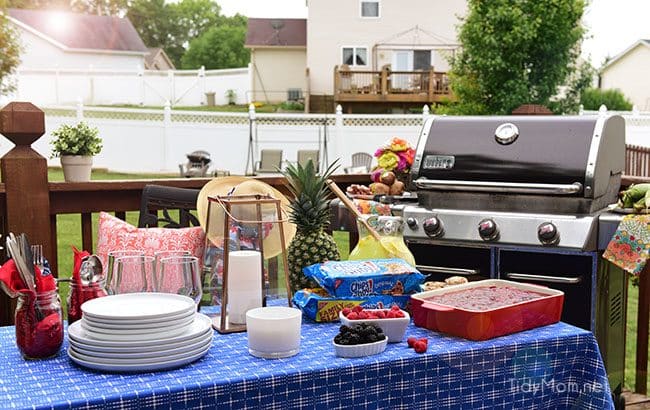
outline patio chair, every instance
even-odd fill
[[[304,167],[305,167],[310,159],[311,159],[315,166],[316,170],[319,170],[319,150],[297,150],[297,163]]]
[[[142,190],[138,227],[143,228],[156,227],[161,223],[163,227],[172,228],[176,228],[194,226],[199,226],[199,222],[196,216],[190,212],[195,210],[199,190],[147,184]],[[179,212],[177,219],[169,211]],[[162,216],[157,215],[159,210],[162,210]]]
[[[370,171],[371,167],[372,159],[372,155],[364,152],[357,152],[352,155],[352,163],[350,167],[345,167],[344,171],[349,174],[360,173],[366,173]]]
[[[180,173],[181,177],[204,177],[207,175],[211,160],[210,155],[207,151],[197,150],[185,155],[189,161],[184,164],[179,164]]]
[[[283,150],[275,149],[262,149],[260,152],[260,161],[256,162],[255,173],[278,173],[281,168],[283,154]]]

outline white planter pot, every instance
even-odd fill
[[[93,158],[92,156],[69,155],[65,155],[60,157],[64,175],[65,182],[86,182],[90,181]]]

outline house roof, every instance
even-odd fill
[[[611,66],[630,52],[638,46],[643,46],[650,47],[650,39],[640,39],[627,48],[623,51],[615,56],[611,59],[604,65],[602,69],[604,70]]]
[[[250,47],[257,47],[261,46],[272,47],[306,47],[306,27],[307,23],[306,19],[295,19],[275,18],[271,19],[259,18],[248,18],[248,28],[245,46]]]
[[[154,47],[152,48],[148,48],[148,53],[145,57],[145,68],[153,67],[154,63],[158,57],[164,60],[170,68],[174,69],[175,66],[162,47]]]
[[[128,52],[147,53],[147,49],[131,22],[126,18],[82,14],[57,11],[20,9],[8,9],[9,18],[17,24],[52,43],[62,48],[72,50],[98,50],[108,52]]]

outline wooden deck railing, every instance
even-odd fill
[[[626,148],[625,175],[640,177],[650,177],[650,148],[632,145],[627,145]]]
[[[336,66],[334,70],[334,80],[335,100],[342,102],[379,102],[432,103],[452,98],[447,74],[443,72],[436,72],[432,69],[425,71],[391,71],[387,67],[380,71],[369,71],[345,70]]]

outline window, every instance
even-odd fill
[[[362,18],[380,18],[380,0],[360,0],[360,14]]]
[[[342,47],[342,63],[351,66],[364,66],[368,65],[367,52],[367,47]]]

